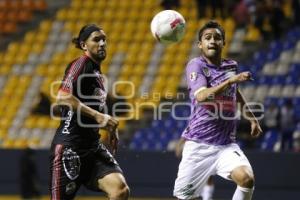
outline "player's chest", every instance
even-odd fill
[[[220,84],[231,77],[235,75],[236,75],[236,67],[228,67],[219,69],[215,68],[204,67],[203,69],[203,73],[207,80],[208,86],[212,87],[216,86]]]

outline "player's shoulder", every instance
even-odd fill
[[[223,59],[223,65],[232,65],[230,66],[236,65],[237,66],[238,65],[237,61],[234,60],[229,58],[225,58],[227,59]]]
[[[76,64],[74,65],[83,65],[88,63],[89,61],[90,63],[90,60],[88,56],[84,55],[83,55],[79,57],[78,57],[73,60],[72,60],[70,64],[72,65]]]
[[[201,67],[205,66],[205,61],[202,60],[204,59],[200,57],[196,57],[194,58],[193,58],[190,60],[189,61],[186,66],[188,67],[186,67],[187,69],[193,67],[203,68]]]

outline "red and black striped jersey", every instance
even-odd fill
[[[92,59],[85,55],[83,55],[70,63],[66,68],[64,77],[61,84],[60,89],[71,94],[79,99],[83,103],[88,106],[100,112],[104,111],[107,93],[104,86],[104,78],[100,70],[100,66],[93,61]],[[97,122],[93,119],[88,117],[81,114],[80,110],[72,110],[66,106],[61,106],[61,117],[62,117],[60,125],[53,140],[54,144],[86,145],[88,146],[93,143],[98,142],[99,138],[99,133],[98,135],[99,128]]]

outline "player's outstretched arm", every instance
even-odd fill
[[[197,93],[196,96],[197,101],[202,102],[207,100],[209,96],[214,96],[224,90],[232,84],[246,81],[251,80],[251,73],[249,72],[242,72],[242,73],[235,75],[218,85],[213,87],[208,88],[204,88]]]
[[[74,110],[79,111],[84,115],[94,119],[100,124],[100,126],[110,131],[114,131],[117,127],[118,125],[118,121],[109,115],[105,114],[103,114],[87,106],[83,103],[77,98],[73,95],[71,93],[60,90],[56,98],[56,102],[58,105],[62,105],[67,106]]]
[[[245,114],[244,118],[248,120],[251,124],[251,134],[253,137],[257,137],[262,134],[262,129],[258,121],[255,116],[251,111],[249,107],[248,107],[245,99],[241,92],[238,89],[237,94],[237,102],[240,104],[240,108],[245,109],[246,109],[246,112],[241,112]]]

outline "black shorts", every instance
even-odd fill
[[[66,146],[61,144],[57,144],[52,147],[50,160],[51,166],[50,168],[51,172],[51,179],[50,186],[51,196],[51,200],[70,200],[74,198],[76,193],[82,184],[83,185],[90,190],[97,191],[101,191],[98,187],[98,179],[103,178],[105,175],[116,172],[119,173],[123,173],[117,162],[103,144],[100,143],[97,147],[89,149],[81,149],[74,146]]]

